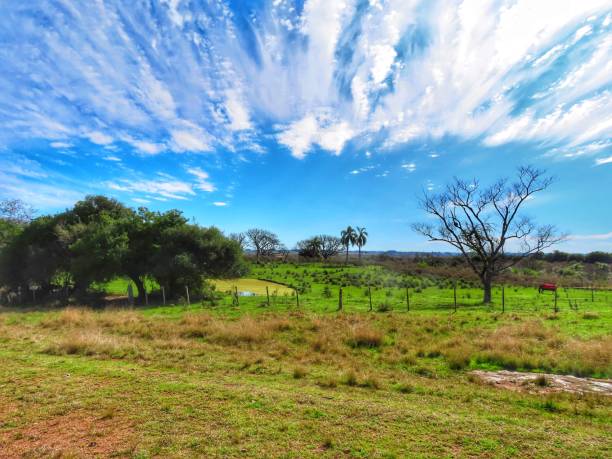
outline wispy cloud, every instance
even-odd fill
[[[568,236],[568,239],[573,240],[612,240],[612,232],[607,232],[609,233],[592,234],[584,235],[572,235]]]
[[[124,142],[143,155],[261,148],[258,141],[270,135],[298,159],[317,148],[339,155],[352,140],[366,147],[381,141],[388,148],[407,142],[450,135],[494,146],[516,141],[576,149],[612,137],[612,24],[609,0],[501,0],[493,2],[458,2],[450,0],[397,0],[361,2],[354,0],[306,0],[300,9],[291,2],[270,0],[252,5],[226,1],[196,2],[173,0],[136,6],[119,0],[102,0],[83,7],[78,2],[42,0],[17,6],[6,1],[0,5],[3,67],[0,78],[0,142],[7,144],[31,137],[48,139],[59,150],[83,138],[104,149]]]
[[[599,166],[600,165],[608,164],[612,163],[612,155],[610,156],[596,159],[595,164]]]
[[[196,195],[195,191],[190,183],[178,180],[146,180],[134,181],[124,179],[117,181],[112,181],[105,183],[109,190],[124,192],[132,192],[145,193],[154,197],[179,200],[184,200],[192,196]]]
[[[197,181],[195,187],[203,191],[210,192],[215,191],[215,187],[209,180],[209,174],[201,169],[196,167],[187,169],[187,172],[195,177]]]

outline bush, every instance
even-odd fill
[[[367,326],[362,325],[357,327],[353,329],[350,337],[348,341],[349,345],[354,348],[361,347],[371,348],[378,347],[382,344],[384,336],[380,331],[371,328]]]
[[[354,371],[350,370],[343,375],[341,379],[342,384],[353,387],[358,385],[357,377]]]
[[[301,367],[295,367],[293,371],[293,378],[296,379],[300,379],[306,376],[307,375],[307,371],[305,368]]]

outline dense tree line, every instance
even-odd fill
[[[550,253],[538,253],[535,258],[546,261],[553,262],[568,262],[597,263],[605,263],[609,264],[612,263],[612,253],[596,251],[585,254],[573,253],[568,253],[556,250]]]
[[[3,227],[10,227],[12,231],[4,231],[0,249],[0,284],[12,292],[35,289],[43,295],[60,289],[66,292],[85,292],[95,282],[104,282],[119,276],[130,278],[138,290],[138,300],[144,299],[145,279],[155,280],[171,296],[179,296],[187,285],[196,295],[202,288],[204,277],[240,276],[245,270],[240,244],[222,235],[221,231],[213,227],[205,228],[189,223],[180,211],[154,212],[144,207],[134,209],[127,207],[115,200],[100,196],[91,196],[75,204],[73,208],[59,214],[42,216],[32,220],[1,218]]]

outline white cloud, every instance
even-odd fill
[[[59,142],[52,142],[51,141],[50,146],[57,149],[62,149],[71,148],[73,145],[67,142],[61,142],[57,141]]]
[[[224,207],[228,205],[226,202],[218,201],[214,202],[213,201],[213,205],[219,207]]]
[[[332,152],[337,155],[340,154],[345,144],[353,136],[353,131],[349,123],[345,121],[334,121],[327,114],[323,113],[318,116],[311,114],[306,115],[305,117],[291,124],[279,133],[277,138],[280,143],[288,147],[291,151],[293,156],[299,159],[303,158],[313,144],[317,144],[322,148]]]
[[[208,151],[212,147],[207,143],[203,133],[196,131],[176,130],[171,132],[172,138],[172,149],[179,152],[191,151],[189,152],[197,152]]]
[[[467,139],[484,139],[490,146],[519,140],[575,148],[611,137],[612,109],[608,92],[612,81],[612,32],[609,0],[513,0],[457,2],[452,0],[306,0],[300,12],[287,2],[264,2],[263,10],[247,18],[249,34],[245,34],[227,2],[193,2],[162,0],[160,8],[142,9],[118,0],[106,0],[79,11],[69,1],[62,4],[71,14],[30,1],[19,16],[3,14],[4,24],[11,33],[3,46],[3,70],[0,74],[0,141],[7,142],[33,137],[48,139],[59,149],[82,137],[107,148],[124,139],[141,153],[212,151],[218,147],[236,150],[247,149],[260,136],[268,135],[267,124],[282,127],[275,138],[297,158],[303,158],[315,146],[338,155],[352,138],[381,140],[389,147],[419,139],[449,135]],[[43,15],[49,27],[36,27],[37,19]],[[28,43],[32,52],[22,53],[22,43]]]
[[[302,119],[293,123],[286,129],[278,135],[278,141],[282,144],[288,147],[291,151],[293,156],[299,159],[303,158],[305,154],[310,148],[317,134],[318,128],[318,124],[316,118],[312,115],[307,115]]]
[[[416,170],[416,164],[413,162],[409,163],[405,163],[401,165],[401,168],[406,169],[407,171],[412,173],[413,172]]]
[[[610,156],[596,159],[595,164],[599,166],[600,165],[608,164],[612,163],[612,155]]]
[[[184,200],[196,194],[193,189],[190,183],[177,180],[134,180],[122,179],[114,182],[107,182],[106,185],[109,189],[124,192],[135,192],[146,193],[154,196],[169,199]]]
[[[93,131],[88,133],[87,132],[86,136],[91,142],[100,145],[107,145],[112,143],[114,139],[110,136],[101,132],[97,131]]]
[[[114,156],[110,155],[112,156],[107,156],[102,159],[104,159],[108,161],[119,162],[121,162],[121,158],[117,157],[118,156]]]
[[[226,92],[226,103],[225,107],[231,122],[229,126],[231,130],[243,130],[250,129],[252,127],[248,111],[236,90],[231,90]]]
[[[572,235],[568,236],[568,239],[573,240],[612,240],[612,232],[607,232],[609,233],[592,234],[584,235]]]
[[[197,167],[187,169],[188,173],[196,177],[196,182],[195,187],[200,190],[208,192],[212,192],[216,189],[214,185],[208,181],[209,177],[208,173]]]
[[[161,144],[150,142],[134,139],[129,138],[125,140],[132,145],[140,152],[152,155],[158,154],[165,149],[165,146]]]

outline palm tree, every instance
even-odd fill
[[[349,225],[346,229],[341,231],[341,240],[342,244],[346,247],[346,258],[345,262],[348,263],[349,246],[355,246],[357,234],[353,228]]]
[[[359,259],[361,262],[361,248],[366,245],[367,241],[368,233],[365,227],[356,227],[357,231],[355,239],[355,243],[358,247],[359,253]]]

